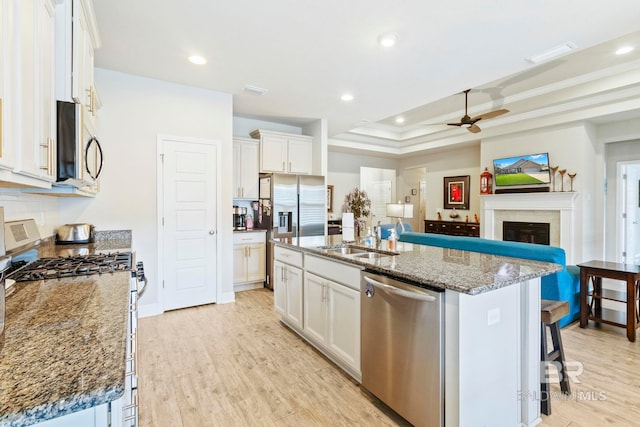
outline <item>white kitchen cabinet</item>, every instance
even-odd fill
[[[88,0],[58,0],[56,7],[56,32],[55,37],[57,54],[56,59],[56,93],[57,99],[68,102],[82,103],[85,120],[92,120],[99,105],[94,83],[94,50],[100,47],[101,42],[97,28],[92,2]]]
[[[0,166],[3,170],[3,175],[10,176],[16,164],[16,143],[17,139],[14,135],[17,131],[16,127],[19,123],[17,120],[19,115],[15,113],[16,103],[20,98],[20,86],[15,84],[20,69],[16,56],[19,51],[16,39],[17,33],[20,27],[17,23],[17,11],[19,11],[19,3],[15,0],[0,0]]]
[[[52,0],[23,0],[21,4],[21,94],[20,124],[21,130],[21,161],[16,170],[17,173],[53,182],[55,178],[55,140],[56,118],[54,77],[55,73],[54,50],[55,28],[55,7]]]
[[[303,256],[301,252],[296,251],[276,246],[274,250],[274,307],[276,311],[282,315],[282,319],[288,324],[293,327],[302,330],[303,326]]]
[[[303,292],[302,273],[302,269],[288,265],[276,260],[274,263],[275,276],[274,281],[274,307],[276,311],[281,314],[284,321],[291,326],[301,330],[303,326],[303,302],[302,298]]]
[[[234,267],[234,290],[238,291],[262,287],[266,278],[266,234],[263,232],[245,232],[243,233],[234,233],[234,247],[233,251]]]
[[[249,199],[258,199],[259,177],[260,145],[258,141],[250,139],[234,138],[234,180],[233,184],[234,194],[234,198]]]
[[[337,282],[319,276],[306,270],[304,278],[304,333],[318,345],[323,347],[336,357],[354,373],[360,374],[360,292]]]
[[[260,130],[251,133],[252,137],[260,139],[260,172],[270,172],[300,174],[312,174],[312,146],[313,138],[309,136],[291,134]]]

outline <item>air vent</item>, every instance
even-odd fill
[[[245,85],[243,92],[248,93],[254,95],[261,95],[268,91],[266,89],[255,86],[249,85]]]

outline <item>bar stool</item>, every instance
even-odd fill
[[[545,300],[541,299],[541,354],[542,368],[546,371],[546,362],[551,362],[556,361],[560,362],[559,375],[561,376],[560,383],[561,391],[567,395],[571,394],[569,380],[567,375],[564,352],[561,339],[560,330],[557,322],[567,314],[569,313],[569,304],[564,301]],[[551,406],[549,392],[549,385],[545,379],[541,383],[541,412],[546,415],[550,415],[551,411]],[[553,349],[549,352],[547,346],[547,327],[549,327],[552,339]]]

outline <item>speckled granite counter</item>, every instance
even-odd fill
[[[560,265],[472,252],[407,243],[397,242],[396,255],[372,259],[351,257],[327,250],[327,247],[342,245],[341,236],[331,236],[303,237],[298,239],[274,240],[277,245],[299,249],[306,252],[320,255],[362,266],[369,271],[408,281],[418,286],[452,290],[457,292],[474,295],[511,285],[562,270]],[[355,246],[363,246],[357,242]],[[380,250],[387,251],[383,246]]]
[[[7,299],[5,342],[0,354],[0,425],[25,426],[112,401],[120,397],[124,390],[126,338],[130,273],[126,271],[108,274],[15,283],[15,290]],[[63,256],[71,251],[94,253],[100,251],[129,251],[131,240],[103,242],[89,244],[56,246],[47,238],[38,248],[39,257]]]

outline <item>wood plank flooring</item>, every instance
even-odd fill
[[[159,316],[139,319],[139,375],[140,427],[271,426],[386,426],[407,425],[402,419],[360,389],[357,383],[281,323],[273,308],[273,294],[270,290],[261,289],[237,293],[235,304],[210,305],[169,312]],[[610,327],[581,329],[575,324],[562,330],[567,360],[582,362],[585,371],[579,377],[581,384],[571,384],[573,395],[565,400],[561,398],[558,385],[552,385],[551,390],[557,394],[552,402],[552,416],[543,416],[542,426],[567,426],[638,425],[640,418],[640,344],[627,341],[624,329]]]

